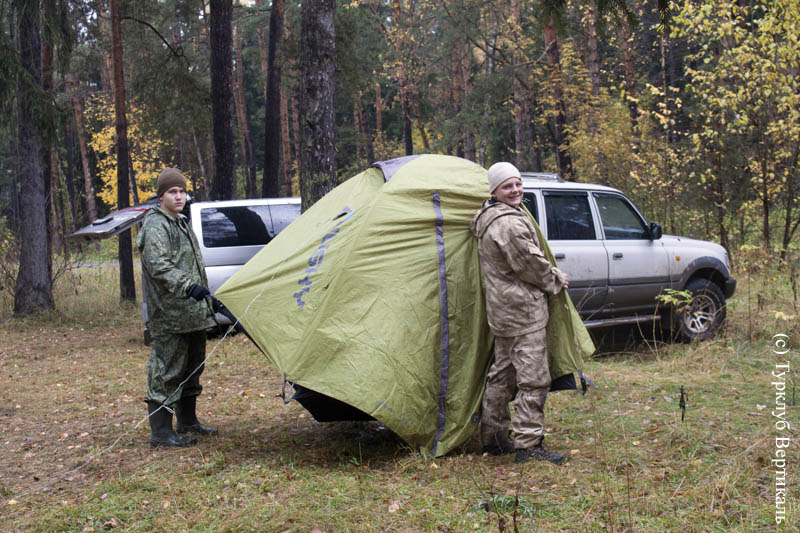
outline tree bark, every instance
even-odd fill
[[[58,193],[56,155],[52,139],[45,138],[45,149],[44,172],[46,183],[46,193],[48,208],[48,219],[51,251],[55,251],[56,254],[60,253],[62,248],[62,233],[59,223],[59,219],[57,211],[57,197]],[[53,76],[53,45],[46,39],[42,40],[42,88],[48,100],[52,100]],[[48,21],[49,4],[45,2],[42,6],[42,21]]]
[[[65,177],[66,187],[72,225],[72,230],[75,231],[80,227],[78,223],[77,216],[78,211],[76,199],[74,165],[74,136],[70,118],[67,114],[65,125],[64,145],[66,157],[66,165],[63,166]]]
[[[282,90],[280,96],[280,113],[281,135],[281,157],[283,176],[283,196],[292,196],[292,162],[289,126],[288,100],[284,91]]]
[[[360,91],[353,94],[353,122],[355,138],[356,162],[358,166],[361,166],[363,155],[365,151],[364,144],[364,136],[361,122],[362,112],[361,114],[360,98],[361,96]]]
[[[234,104],[239,129],[238,136],[242,159],[242,165],[245,176],[245,197],[250,198],[255,198],[257,194],[257,189],[255,171],[253,164],[252,144],[248,125],[244,85],[244,70],[242,52],[242,39],[239,35],[235,35],[233,40],[235,61],[234,68],[234,84],[233,88]]]
[[[598,8],[596,0],[589,0],[585,23],[587,40],[587,67],[590,75],[591,83],[591,93],[593,98],[598,98],[600,85],[598,44],[597,35]]]
[[[407,92],[403,89],[400,90],[403,93],[402,100],[403,128],[403,132],[405,155],[413,155],[413,142],[411,121],[409,99]]]
[[[15,0],[14,4],[17,14],[17,21],[20,64],[28,79],[19,75],[17,88],[19,121],[18,128],[18,173],[21,183],[20,212],[22,223],[19,228],[20,248],[20,258],[14,296],[14,314],[21,315],[54,308],[47,216],[47,199],[45,193],[45,180],[40,159],[42,140],[40,109],[41,99],[37,98],[36,86],[41,87],[42,65],[39,3],[33,0]]]
[[[384,107],[380,83],[375,83],[375,104],[376,124],[375,137],[377,146],[375,152],[376,160],[381,160],[383,156],[383,141],[382,112]]]
[[[237,195],[237,186],[234,165],[234,142],[232,108],[233,110],[232,82],[232,0],[210,0],[211,97],[214,156],[214,178],[210,197],[215,200],[226,200],[235,199]]]
[[[292,108],[292,126],[294,143],[295,157],[297,164],[298,177],[301,173],[300,168],[302,163],[300,155],[301,151],[301,140],[300,122],[299,118],[300,114],[299,110],[300,106],[298,99],[298,94],[294,93],[291,100]],[[299,93],[299,86],[298,91]]]
[[[280,113],[281,83],[280,46],[283,36],[284,0],[273,0],[270,16],[270,23],[268,45],[267,86],[265,119],[264,171],[262,185],[262,197],[274,197],[280,195],[280,172],[281,120]]]
[[[301,90],[300,115],[302,148],[300,153],[301,167],[300,183],[301,187],[302,209],[306,210],[336,186],[334,134],[334,112],[333,101],[335,82],[335,38],[334,17],[336,5],[336,0],[304,0],[302,5],[301,26]]]
[[[203,188],[203,199],[207,199],[209,190],[208,180],[207,179],[206,170],[202,154],[202,151],[198,142],[196,134],[193,130],[192,134],[192,138],[195,149],[202,180]]]
[[[522,54],[515,49],[512,55],[513,77],[513,88],[512,111],[514,122],[514,129],[515,151],[514,164],[518,169],[527,170],[529,159],[528,155],[533,147],[532,143],[531,120],[530,111],[531,107],[527,102],[527,96],[520,78],[526,70],[519,67]],[[512,11],[513,28],[512,30],[514,42],[519,43],[522,37],[521,22],[521,11],[520,0],[513,0],[511,5]]]
[[[97,217],[97,210],[94,190],[90,168],[89,159],[89,154],[85,129],[83,119],[83,113],[81,100],[77,90],[75,79],[72,73],[67,79],[68,88],[72,94],[71,98],[78,140],[83,175],[84,191],[87,207],[86,211],[89,223],[93,222]]]
[[[635,140],[638,136],[638,106],[636,100],[636,76],[632,46],[632,40],[633,38],[629,22],[624,15],[621,19],[621,28],[620,45],[623,58],[623,62],[625,75],[625,97],[628,106],[632,130]],[[634,148],[638,150],[638,143],[634,142]]]
[[[566,130],[566,112],[563,91],[560,62],[560,55],[557,35],[552,14],[544,25],[543,32],[547,62],[550,68],[550,81],[553,93],[553,99],[555,107],[555,114],[553,132],[553,138],[556,149],[559,172],[563,179],[569,181],[573,179],[572,163],[569,148],[569,142]]]
[[[112,52],[114,100],[116,132],[118,209],[123,209],[130,206],[129,171],[129,150],[127,134],[127,123],[125,105],[125,93],[120,9],[119,0],[110,0],[111,13]],[[119,235],[119,242],[118,254],[120,269],[120,296],[122,300],[136,301],[133,265],[131,231],[127,230]]]

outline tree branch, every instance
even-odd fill
[[[167,47],[174,56],[178,58],[182,58],[186,59],[182,49],[179,45],[178,49],[173,48],[170,44],[153,25],[148,22],[142,20],[134,17],[128,16],[122,16],[119,20],[130,20],[141,24],[151,29],[162,41]]]

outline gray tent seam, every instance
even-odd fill
[[[435,456],[438,442],[445,430],[446,414],[446,404],[449,374],[449,360],[450,352],[448,298],[443,227],[443,217],[441,209],[439,192],[434,192],[432,197],[434,210],[436,215],[436,237],[438,256],[438,269],[440,285],[441,320],[442,331],[441,350],[441,371],[438,403],[439,409],[437,423],[437,431],[432,448],[432,455]]]

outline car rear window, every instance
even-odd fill
[[[265,245],[274,237],[275,233],[268,205],[224,207],[217,208],[211,207],[202,209],[200,214],[203,231],[203,245],[207,248],[259,245]]]

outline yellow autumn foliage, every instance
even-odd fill
[[[103,186],[97,195],[108,205],[117,207],[117,176],[116,133],[114,121],[114,108],[109,98],[104,95],[95,95],[87,101],[86,110],[91,138],[89,142],[91,148],[97,156],[97,167]],[[142,130],[142,110],[134,104],[130,104],[127,113],[129,147],[132,165],[135,176],[139,202],[144,202],[155,193],[155,184],[158,174],[165,167],[171,163],[162,159],[162,155],[168,148],[168,143],[162,138],[157,130],[152,129]],[[184,172],[188,182],[191,183],[190,175]],[[132,192],[129,200],[133,202]]]

